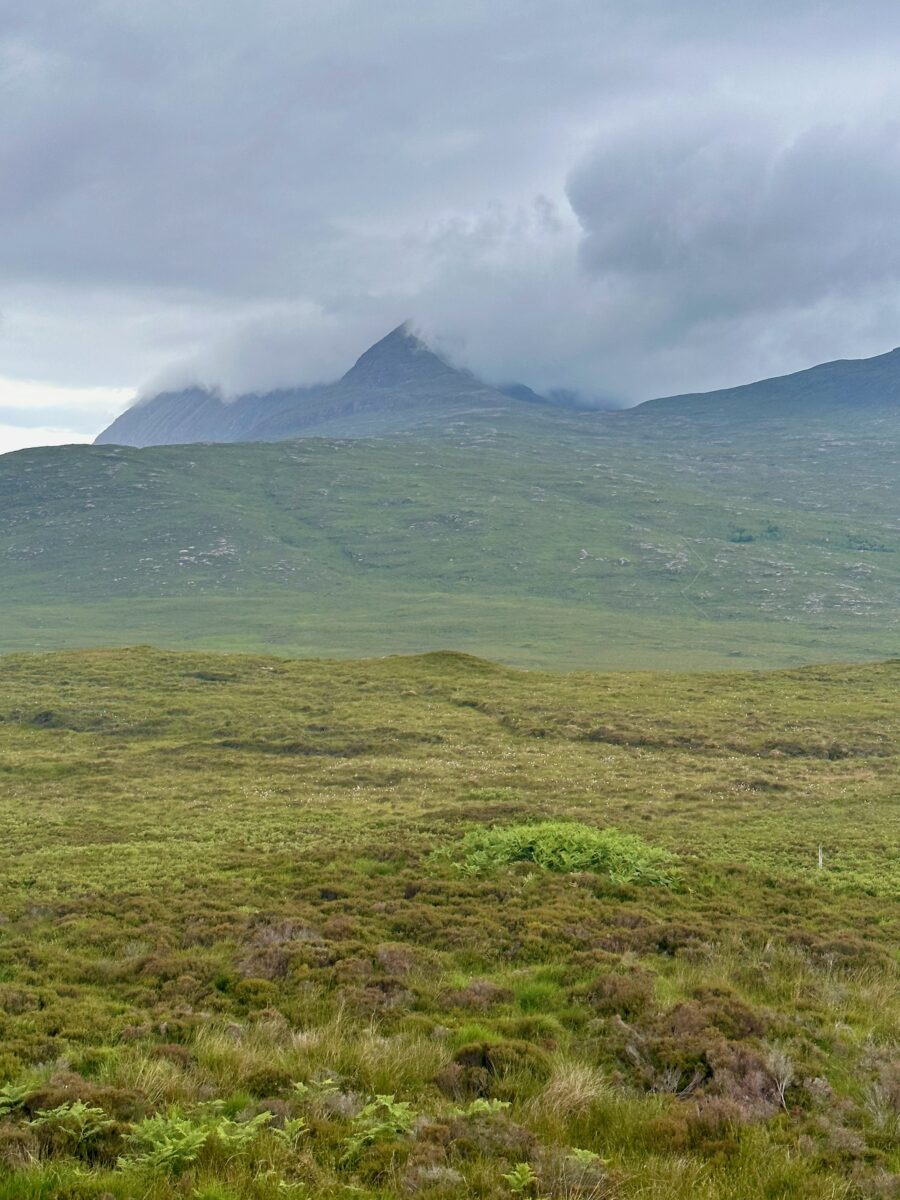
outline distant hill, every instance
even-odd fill
[[[205,442],[277,441],[303,436],[366,437],[414,430],[471,410],[507,409],[524,397],[493,390],[470,373],[450,365],[402,325],[370,348],[338,382],[316,386],[247,394],[227,401],[215,392],[197,388],[165,393],[135,404],[98,436],[95,444],[116,444],[140,447]],[[527,401],[549,403],[532,392]]]
[[[450,647],[526,666],[605,667],[680,667],[764,666],[889,656],[900,652],[900,533],[897,498],[900,412],[849,406],[817,417],[804,410],[749,421],[725,409],[707,422],[684,418],[677,402],[648,419],[637,411],[593,413],[510,399],[502,411],[473,383],[472,403],[403,433],[351,439],[313,437],[269,443],[132,447],[109,446],[32,449],[0,457],[0,650],[134,643],[309,655],[370,655]],[[379,379],[378,354],[359,365]]]
[[[803,371],[723,390],[666,397],[645,402],[632,410],[636,415],[650,417],[662,414],[701,417],[753,418],[807,415],[815,416],[864,410],[870,415],[880,412],[897,414],[900,410],[900,348],[869,359],[832,361]]]
[[[900,653],[900,528],[896,493],[900,455],[900,350],[869,360],[830,363],[793,375],[714,393],[659,399],[622,412],[590,412],[550,401],[520,384],[498,391],[447,363],[402,326],[374,345],[337,384],[224,400],[201,390],[157,397],[126,412],[92,446],[33,449],[0,457],[0,650],[149,642],[164,646],[277,651],[305,655],[367,655],[448,647],[527,666],[674,667],[770,666]]]

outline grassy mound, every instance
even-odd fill
[[[543,869],[560,873],[591,872],[605,875],[619,883],[645,883],[667,886],[672,882],[671,855],[650,845],[636,835],[622,832],[614,828],[597,829],[582,823],[569,821],[547,821],[473,830],[463,839],[461,847],[464,857],[460,865],[466,874],[479,874],[518,862],[530,862]]]

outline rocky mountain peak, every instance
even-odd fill
[[[342,382],[379,388],[397,389],[418,382],[432,381],[440,377],[460,376],[468,380],[468,373],[458,371],[432,350],[411,331],[410,322],[405,322],[369,348],[344,376]]]

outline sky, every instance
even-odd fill
[[[34,444],[89,440],[136,396],[199,381],[229,393],[336,378],[371,343],[405,319],[447,357],[496,383],[517,381],[619,403],[740,383],[830,360],[882,353],[900,343],[900,4],[885,0],[427,0],[38,0],[0,0],[0,452]]]

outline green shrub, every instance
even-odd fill
[[[346,1151],[342,1161],[350,1163],[356,1160],[363,1149],[377,1142],[394,1140],[397,1136],[409,1132],[414,1116],[410,1103],[397,1101],[393,1095],[378,1095],[368,1102],[353,1120],[354,1132],[346,1141]]]
[[[462,839],[460,869],[467,874],[480,874],[517,862],[531,862],[544,869],[561,873],[592,872],[603,874],[620,883],[640,882],[667,886],[671,883],[670,854],[651,846],[635,835],[622,832],[613,828],[599,829],[577,822],[540,822],[476,829]]]
[[[192,1196],[192,1200],[239,1200],[237,1193],[223,1184],[216,1182],[211,1182],[203,1185],[194,1190]]]
[[[214,1129],[215,1137],[228,1152],[239,1153],[247,1149],[266,1128],[272,1119],[272,1114],[268,1112],[263,1112],[249,1120],[241,1122],[236,1122],[226,1118],[221,1118],[215,1125]]]
[[[515,997],[518,1005],[523,1013],[553,1013],[559,1006],[561,989],[559,985],[553,981],[536,979],[523,982],[515,988]]]
[[[196,1161],[210,1136],[210,1129],[196,1123],[176,1110],[171,1110],[168,1114],[154,1116],[138,1123],[133,1129],[128,1140],[132,1150],[118,1160],[121,1168],[142,1167],[179,1174]]]
[[[100,1108],[77,1100],[64,1103],[53,1109],[40,1109],[27,1124],[46,1139],[50,1147],[57,1152],[68,1152],[85,1155],[93,1144],[114,1128],[116,1123]]]
[[[440,1091],[453,1100],[483,1099],[509,1101],[519,1100],[534,1094],[547,1082],[551,1074],[551,1064],[547,1055],[539,1048],[527,1042],[511,1040],[495,1040],[467,1044],[457,1049],[452,1061],[444,1066],[435,1078],[435,1082]]]
[[[303,1117],[285,1119],[283,1125],[279,1127],[272,1127],[271,1132],[275,1138],[292,1148],[296,1148],[302,1137],[309,1133],[309,1126]]]
[[[514,1195],[521,1196],[533,1194],[538,1179],[529,1163],[520,1162],[515,1165],[511,1171],[502,1175],[510,1190]]]
[[[456,1110],[458,1115],[469,1117],[478,1116],[489,1116],[508,1110],[511,1106],[510,1102],[493,1099],[476,1098],[464,1107]]]
[[[18,1084],[13,1081],[0,1087],[0,1117],[4,1117],[23,1107],[26,1102],[35,1090],[34,1084],[28,1083]]]

